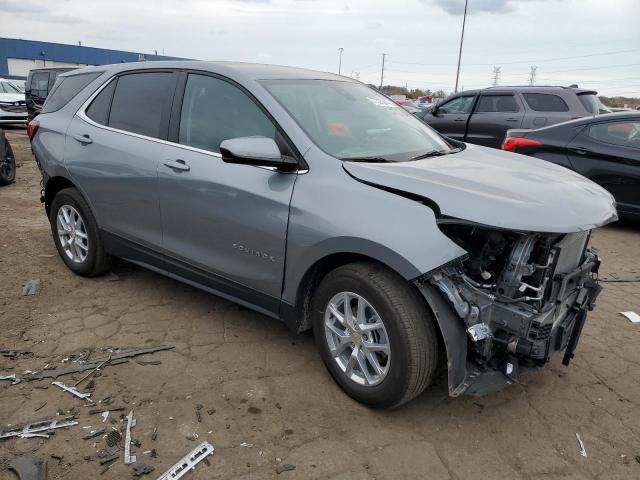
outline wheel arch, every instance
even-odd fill
[[[75,184],[70,180],[63,176],[54,176],[47,179],[44,188],[42,200],[44,204],[47,215],[48,217],[50,214],[50,209],[51,203],[58,192],[64,189],[69,188],[77,188]]]

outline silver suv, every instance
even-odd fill
[[[28,125],[33,151],[44,176],[42,196],[58,252],[68,267],[79,275],[94,276],[108,271],[110,257],[123,258],[286,322],[294,332],[313,329],[322,360],[337,383],[354,399],[374,407],[392,407],[411,400],[428,386],[440,361],[447,364],[450,395],[491,393],[517,380],[526,370],[548,362],[553,352],[564,351],[565,364],[571,359],[586,316],[600,290],[594,276],[600,263],[596,252],[587,246],[591,229],[616,220],[615,202],[609,193],[583,177],[549,162],[445,139],[383,95],[349,78],[306,70],[254,64],[194,62],[157,62],[86,68],[64,74],[37,119]]]

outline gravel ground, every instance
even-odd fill
[[[565,369],[557,358],[545,369],[530,376],[525,384],[485,398],[448,398],[444,377],[412,403],[393,411],[373,411],[352,401],[330,380],[315,349],[311,335],[292,336],[282,324],[221,299],[123,262],[114,266],[115,275],[86,280],[71,273],[58,257],[39,198],[39,176],[23,129],[7,131],[18,161],[17,183],[0,189],[0,348],[34,352],[31,357],[0,358],[0,375],[42,368],[46,363],[63,366],[62,359],[86,350],[95,358],[108,347],[146,347],[170,343],[176,347],[106,368],[95,380],[93,398],[134,409],[138,424],[133,430],[138,461],[155,466],[155,472],[143,478],[154,479],[203,439],[215,444],[215,455],[184,478],[194,479],[236,478],[241,479],[286,478],[378,479],[395,478],[462,479],[640,479],[640,327],[617,314],[625,309],[640,312],[640,283],[606,283],[596,310],[590,316],[574,361]],[[49,479],[131,478],[131,467],[118,460],[103,474],[95,452],[104,447],[104,439],[82,440],[83,435],[98,428],[122,428],[121,411],[111,415],[115,423],[90,414],[84,402],[45,382],[0,383],[0,426],[49,418],[76,407],[80,424],[45,439],[13,439],[0,442],[0,480],[16,478],[5,468],[16,455],[31,454],[49,461]],[[599,248],[604,261],[602,273],[640,271],[640,227],[614,225],[595,232],[592,242]],[[22,297],[22,285],[31,278],[42,281],[37,295]],[[581,457],[576,432],[584,442],[588,456]],[[295,470],[276,473],[277,466],[295,464]],[[59,378],[71,385],[82,377],[78,375]],[[134,360],[162,362],[153,366]],[[158,457],[143,453],[154,449]],[[197,433],[196,442],[186,438]]]

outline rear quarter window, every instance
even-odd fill
[[[100,76],[103,72],[95,72],[91,73],[76,75],[68,77],[62,77],[57,80],[51,93],[47,99],[42,109],[42,113],[48,113],[56,111],[63,107],[73,98],[94,80]]]
[[[523,93],[524,98],[530,108],[535,111],[548,112],[566,112],[570,110],[566,103],[560,96],[552,94],[530,93]]]

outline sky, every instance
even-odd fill
[[[115,0],[105,1],[81,0],[0,0],[0,36],[66,43],[139,52],[153,53],[207,60],[228,60],[278,64],[337,72],[339,65],[339,48],[343,49],[341,73],[376,85],[380,83],[382,54],[386,53],[384,83],[425,89],[453,91],[465,0],[407,0],[394,2],[379,0]],[[640,0],[468,0],[468,4],[459,89],[483,88],[492,84],[494,67],[500,67],[498,85],[523,85],[529,83],[530,67],[537,66],[535,84],[571,85],[593,88],[603,95],[640,96]]]

